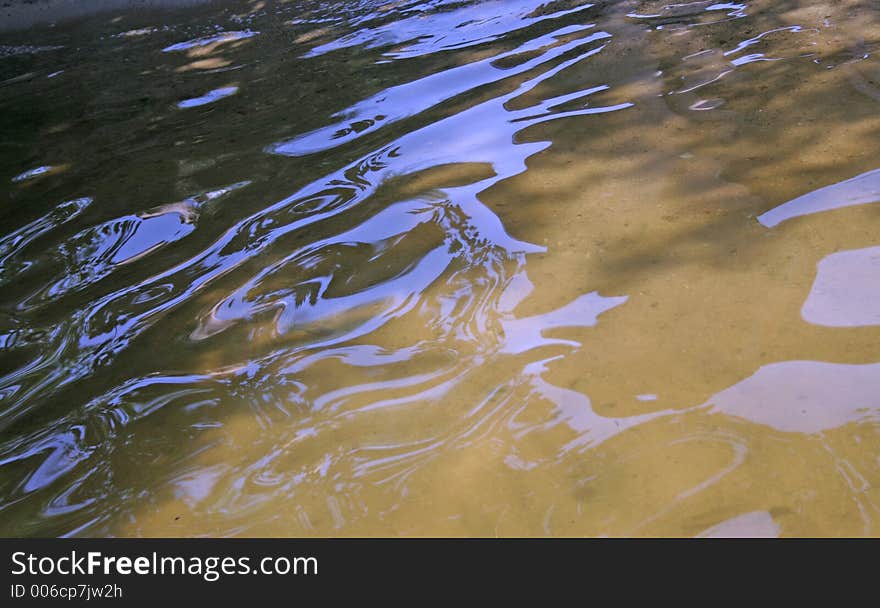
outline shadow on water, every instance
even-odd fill
[[[868,3],[556,2],[215,3],[190,12],[118,14],[0,37],[0,239],[0,467],[0,506],[7,535],[823,535],[876,534],[878,328],[877,189],[878,11]]]

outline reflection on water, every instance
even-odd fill
[[[809,192],[770,210],[757,218],[766,227],[773,227],[786,220],[804,215],[826,211],[852,205],[880,202],[880,169],[871,171],[850,179]]]
[[[779,527],[773,519],[771,514],[765,511],[757,511],[735,517],[719,524],[703,532],[698,536],[709,538],[774,538],[779,536]]]
[[[880,256],[880,247],[872,247],[864,249],[834,253],[819,262],[815,281],[802,310],[802,316],[806,321],[820,325],[836,327],[853,327],[871,325],[880,325]]]
[[[238,87],[234,86],[229,86],[212,90],[201,96],[185,100],[178,102],[177,106],[180,108],[190,108],[205,105],[234,94],[238,92]]]
[[[562,0],[378,2],[258,4],[233,1],[186,11],[97,16],[82,23],[3,34],[0,49],[39,49],[0,54],[0,185],[0,507],[3,533],[19,535],[878,535],[880,341],[877,160],[879,11],[868,3],[585,2]]]
[[[216,48],[220,44],[249,38],[259,33],[248,30],[244,31],[230,31],[208,36],[201,37],[196,39],[177,43],[171,45],[161,50],[164,52],[174,52],[187,51],[201,47],[211,47]],[[151,33],[155,30],[133,30],[139,34],[146,34]],[[127,35],[132,35],[132,32],[126,32]]]
[[[514,35],[520,30],[545,20],[556,19],[590,8],[594,4],[583,2],[573,2],[571,7],[565,10],[555,2],[544,3],[533,0],[490,0],[482,2],[461,3],[456,0],[434,0],[434,2],[403,4],[395,7],[395,3],[363,3],[374,7],[360,6],[362,13],[350,20],[350,25],[356,28],[354,32],[312,47],[304,56],[311,57],[348,47],[386,50],[381,56],[393,59],[411,58],[447,50],[464,48],[491,42],[503,37]],[[388,12],[394,9],[394,19],[387,20],[381,18],[383,4]],[[380,25],[370,25],[377,15],[385,22]],[[378,15],[370,14],[371,7],[379,10]]]
[[[715,395],[710,401],[718,410],[784,431],[812,434],[842,426],[848,423],[876,417],[880,404],[877,393],[880,386],[880,364],[853,365],[800,361],[787,361],[764,366],[751,377]]]
[[[44,174],[49,173],[53,168],[49,166],[42,166],[24,172],[12,178],[12,182],[22,182],[26,180],[32,179]]]

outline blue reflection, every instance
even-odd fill
[[[234,86],[230,86],[212,90],[202,96],[181,101],[176,105],[180,108],[190,108],[205,105],[235,94],[238,92],[238,87]]]

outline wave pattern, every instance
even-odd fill
[[[825,47],[821,24],[740,4],[517,2],[343,2],[248,13],[181,13],[174,24],[111,23],[87,59],[76,28],[4,48],[78,48],[78,57],[34,52],[0,69],[0,111],[38,94],[56,105],[40,109],[46,127],[15,129],[7,146],[28,151],[17,164],[1,150],[8,191],[0,242],[0,505],[5,533],[47,535],[699,534],[800,531],[796,507],[745,499],[717,509],[714,495],[772,478],[778,458],[765,444],[786,436],[805,461],[837,470],[835,492],[858,505],[857,531],[873,533],[875,460],[837,445],[833,433],[874,433],[872,329],[830,340],[787,303],[809,295],[809,262],[769,316],[792,337],[757,355],[731,355],[713,372],[712,345],[683,345],[728,321],[716,345],[731,352],[769,313],[738,298],[743,289],[771,292],[779,286],[755,259],[779,265],[808,229],[795,221],[765,222],[810,199],[834,195],[836,186],[771,190],[713,130],[747,121],[733,139],[749,136],[756,77],[783,82],[841,65],[839,72],[869,69],[873,41],[860,39],[861,57]],[[96,89],[61,98],[81,69],[95,71],[119,52],[130,54],[144,81],[127,71]],[[805,400],[789,395],[782,385],[811,365],[849,386],[829,394],[804,381]],[[875,200],[868,195],[822,204],[824,212],[860,213]],[[824,184],[873,171],[826,168]],[[720,261],[748,248],[751,265],[730,266]],[[827,239],[860,239],[832,222]],[[800,470],[791,473],[789,489],[811,486]],[[876,103],[859,76],[859,103]],[[845,281],[835,280],[835,301],[847,299]],[[798,403],[809,403],[810,421],[799,420]],[[829,254],[820,240],[811,259]],[[844,319],[832,325],[853,328],[859,320]]]

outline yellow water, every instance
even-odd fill
[[[511,536],[880,535],[880,78],[880,9],[869,1],[597,2],[523,0],[378,2],[242,2],[166,12],[104,13],[79,22],[0,34],[0,531],[3,535],[238,536]]]

